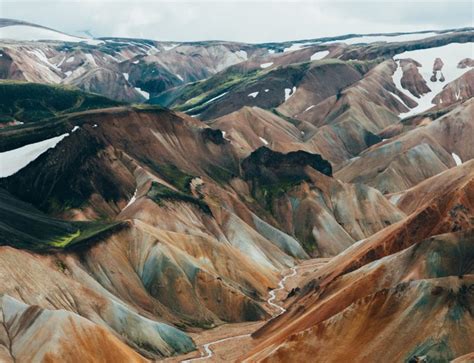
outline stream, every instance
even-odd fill
[[[297,271],[297,267],[292,267],[291,272],[283,277],[278,284],[278,287],[274,289],[269,292],[269,298],[267,299],[267,303],[279,311],[272,316],[272,317],[269,321],[284,313],[287,310],[280,305],[273,302],[276,298],[276,293],[281,290],[285,289],[285,282],[288,278],[296,275]],[[181,361],[181,363],[187,363],[199,361],[204,360],[211,358],[214,354],[210,346],[217,344],[225,342],[231,340],[244,338],[252,336],[249,334],[244,334],[220,339],[203,345],[204,352],[202,353],[201,357],[189,359]]]

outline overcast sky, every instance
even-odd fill
[[[88,29],[94,36],[115,36],[149,38],[159,40],[209,40],[214,39],[250,42],[283,41],[353,33],[409,31],[453,28],[458,27],[473,26],[474,10],[474,2],[468,1],[371,1],[227,1],[153,1],[131,0],[126,1],[92,0],[0,0],[0,17],[25,20],[74,34]]]

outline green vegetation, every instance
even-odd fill
[[[184,103],[176,105],[176,109],[180,111],[189,111],[192,109],[197,113],[205,106],[206,102],[222,94],[232,88],[238,85],[247,85],[257,79],[265,71],[261,70],[256,70],[245,73],[239,70],[232,68],[223,72],[219,73],[205,81],[193,83],[185,88],[178,101],[183,101]]]
[[[159,173],[164,179],[175,187],[182,192],[186,193],[190,191],[189,185],[194,176],[186,173],[182,171],[172,164],[165,165],[160,165],[156,168]]]
[[[205,213],[210,215],[211,211],[207,203],[190,195],[181,192],[175,191],[169,188],[162,184],[155,182],[153,182],[151,187],[147,194],[147,196],[160,206],[164,206],[164,201],[179,201],[192,204],[196,206],[200,209]]]
[[[55,85],[47,85],[16,81],[2,80],[0,83],[0,123],[4,123],[15,120],[25,123],[35,122],[49,118],[64,115],[68,113],[77,112],[88,110],[119,106],[125,103],[116,102],[96,94],[86,93],[74,88]]]
[[[93,242],[97,236],[107,231],[111,231],[120,225],[120,222],[104,223],[106,222],[70,222],[50,217],[36,209],[32,206],[17,199],[4,190],[0,189],[0,245],[8,245],[17,248],[32,250],[42,252],[54,250],[61,250],[86,246]]]

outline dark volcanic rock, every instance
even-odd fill
[[[204,128],[202,131],[201,135],[202,135],[204,142],[209,141],[213,143],[218,145],[226,143],[221,130],[208,128]]]
[[[295,183],[309,179],[305,171],[306,166],[311,167],[320,172],[332,177],[332,167],[330,163],[322,158],[319,154],[313,154],[303,151],[292,152],[285,154],[273,151],[265,147],[260,147],[242,162],[242,171],[244,179],[253,181],[260,185],[271,185],[285,183]]]

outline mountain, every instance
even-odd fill
[[[223,41],[179,42],[123,38],[81,38],[23,21],[0,19],[0,276],[0,361],[181,361],[201,356],[220,361],[397,361],[469,361],[472,354],[474,258],[473,42],[473,28],[390,34],[360,34],[278,43],[250,44]]]

